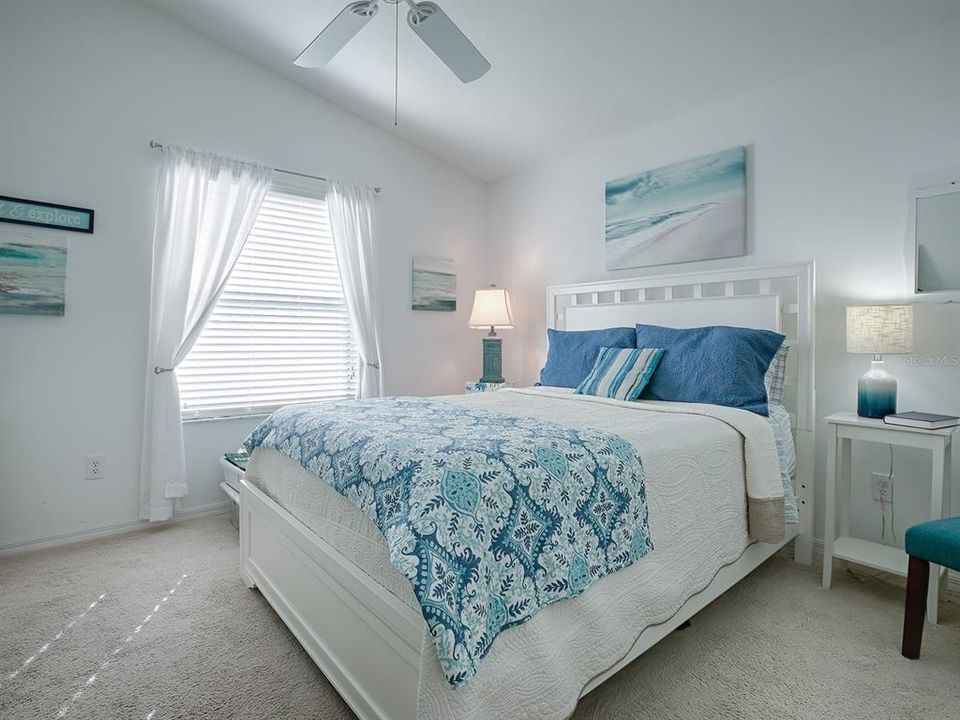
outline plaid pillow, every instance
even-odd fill
[[[784,342],[780,347],[772,359],[770,364],[764,377],[764,383],[767,393],[769,404],[783,405],[785,375],[786,371],[788,352],[791,347]]]
[[[599,351],[592,370],[576,389],[575,394],[589,395],[626,400],[636,400],[649,381],[665,350],[658,348],[641,348],[631,349],[602,347]]]

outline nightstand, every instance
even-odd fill
[[[505,382],[499,383],[493,383],[478,381],[465,382],[464,391],[466,393],[473,393],[497,391],[506,388],[513,387],[510,383]]]
[[[905,577],[907,573],[908,555],[901,549],[851,537],[849,520],[852,459],[852,442],[856,440],[929,450],[933,457],[930,485],[931,489],[930,519],[941,519],[950,509],[950,498],[952,437],[955,429],[927,430],[888,425],[881,420],[864,418],[850,412],[842,412],[824,418],[829,425],[828,442],[823,571],[823,587],[831,586],[833,558],[837,558]],[[933,567],[930,576],[927,603],[928,622],[936,623],[939,592],[946,575],[946,569]],[[838,483],[840,488],[839,499],[836,491]],[[836,530],[839,515],[839,536]]]
[[[245,476],[245,471],[241,468],[229,461],[225,456],[221,456],[219,460],[224,479],[219,485],[231,502],[230,506],[230,520],[232,525],[239,529],[239,506],[240,498],[239,494],[240,486],[240,480]]]

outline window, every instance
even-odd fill
[[[320,183],[286,179],[272,182],[250,234],[215,309],[190,353],[177,369],[184,419],[264,414],[290,403],[355,397],[357,357],[338,271],[323,188]]]

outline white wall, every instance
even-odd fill
[[[906,222],[906,194],[909,183],[937,177],[950,168],[960,175],[960,12],[953,12],[950,23],[933,17],[924,35],[894,40],[881,49],[837,67],[803,76],[646,128],[639,119],[634,130],[613,136],[589,138],[522,174],[496,184],[491,192],[489,219],[493,281],[512,290],[519,328],[504,335],[505,375],[517,383],[535,382],[545,351],[545,289],[548,285],[712,267],[767,264],[814,259],[817,263],[817,409],[820,416],[855,407],[856,380],[868,364],[868,358],[844,353],[844,305],[898,299],[903,296],[902,246]],[[738,145],[752,145],[751,251],[744,259],[607,273],[603,258],[604,184],[610,179]],[[909,358],[890,357],[888,364],[901,381],[901,408],[960,414],[960,309],[955,305],[917,309],[917,355],[947,356],[947,367],[908,367]],[[910,451],[897,451],[897,466],[903,479],[894,487],[899,535],[906,523],[921,520],[929,506],[929,461]],[[865,537],[879,537],[879,513],[869,498],[869,472],[888,470],[886,453],[858,451],[854,531]],[[818,478],[824,477],[824,432],[818,442]],[[955,477],[960,475],[960,453],[954,453]],[[960,492],[954,492],[954,507],[960,509]],[[822,482],[818,507],[822,509]]]
[[[134,522],[138,512],[138,479],[153,204],[159,155],[147,146],[152,138],[249,158],[278,167],[383,186],[377,206],[386,392],[409,394],[456,392],[464,379],[479,374],[480,336],[465,326],[473,289],[485,285],[485,185],[136,2],[65,2],[3,0],[0,11],[0,194],[95,208],[96,234],[88,235],[0,226],[0,238],[68,245],[66,317],[0,316],[0,548],[26,540]],[[186,439],[191,490],[182,507],[197,509],[219,502],[217,455],[238,445],[252,425],[251,421],[187,424]],[[414,253],[455,257],[459,272],[459,304],[455,314],[410,311],[410,261]],[[90,483],[83,480],[83,456],[94,453],[106,455],[106,479]]]
[[[905,193],[910,182],[941,177],[960,167],[960,58],[956,22],[933,24],[926,36],[892,39],[887,47],[849,62],[648,127],[640,118],[631,132],[583,140],[533,169],[492,186],[489,197],[484,185],[136,2],[5,0],[0,12],[0,193],[96,208],[97,232],[91,236],[0,226],[0,237],[68,245],[67,317],[0,316],[0,545],[133,522],[136,518],[151,228],[158,155],[146,145],[153,138],[256,159],[276,166],[382,185],[378,201],[386,391],[409,394],[456,392],[462,380],[479,373],[479,335],[465,327],[472,290],[493,280],[511,289],[520,327],[504,334],[506,374],[515,382],[533,382],[544,355],[545,286],[664,270],[605,272],[602,253],[605,180],[743,143],[753,147],[752,254],[711,266],[818,260],[818,410],[821,415],[853,406],[855,381],[868,359],[843,353],[843,306],[901,298],[900,252],[906,218]],[[888,359],[901,381],[901,406],[960,413],[960,340],[958,307],[938,306],[917,311],[917,354],[946,357],[946,367],[910,367],[915,358]],[[253,421],[187,424],[185,434],[192,490],[183,507],[197,509],[220,501],[216,456],[243,438]],[[409,309],[409,262],[413,254],[447,255],[458,261],[460,310],[455,314],[415,313]],[[922,475],[930,465],[916,454],[898,450],[897,526],[920,519],[928,501]],[[861,487],[854,530],[874,537],[880,520]],[[887,466],[884,452],[857,452],[858,483]],[[82,480],[84,455],[106,454],[107,478],[96,483]],[[824,453],[821,433],[817,473],[822,478]]]

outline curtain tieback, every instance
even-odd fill
[[[154,372],[157,375],[168,372],[173,372],[174,368],[163,368],[155,365]]]

